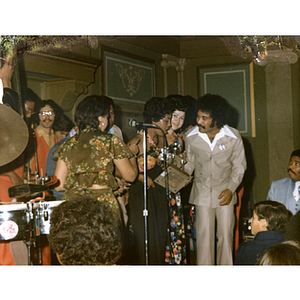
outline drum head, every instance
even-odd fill
[[[26,226],[26,211],[27,205],[23,203],[19,204],[0,205],[0,240],[22,240],[24,231]]]

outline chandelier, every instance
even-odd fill
[[[270,62],[282,62],[292,64],[297,62],[298,58],[298,54],[300,54],[300,36],[225,36],[221,38],[232,55],[240,56],[245,59],[250,58],[258,65],[263,66]]]
[[[93,36],[80,35],[78,36],[69,36],[65,35],[59,36],[48,36],[36,35],[38,36],[30,35],[0,35],[0,56],[7,59],[16,55],[21,54],[25,52],[33,52],[46,51],[50,52],[59,50],[60,51],[68,51],[73,48],[78,48],[87,43],[91,48],[96,49],[98,46],[98,40]]]

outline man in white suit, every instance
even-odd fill
[[[194,181],[190,196],[190,203],[196,206],[196,217],[197,265],[215,265],[215,246],[216,242],[215,229],[215,223],[217,219],[217,235],[218,239],[217,254],[217,265],[233,265],[233,237],[235,221],[234,209],[234,205],[237,201],[237,197],[235,191],[242,181],[244,173],[246,169],[246,162],[243,142],[238,130],[226,125],[229,112],[229,106],[225,99],[218,95],[206,94],[198,100],[198,110],[197,121],[198,125],[191,129],[187,132],[185,141],[186,145],[187,163],[184,170],[190,174],[194,173]]]
[[[300,149],[299,149],[292,152],[290,158],[289,164],[287,169],[289,177],[277,180],[272,182],[271,187],[269,191],[267,196],[267,200],[277,201],[285,205],[288,210],[294,215],[299,211],[300,207],[300,200],[299,202],[300,194]]]

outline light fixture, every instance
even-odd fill
[[[221,38],[230,52],[234,55],[239,56],[245,59],[250,57],[256,65],[264,66],[268,63],[275,62],[281,62],[291,64],[298,62],[298,54],[300,51],[300,36],[225,36]]]

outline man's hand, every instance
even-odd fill
[[[227,190],[222,191],[218,198],[218,199],[222,199],[219,203],[220,206],[227,205],[231,202],[232,196],[232,191],[229,189],[225,189]]]

